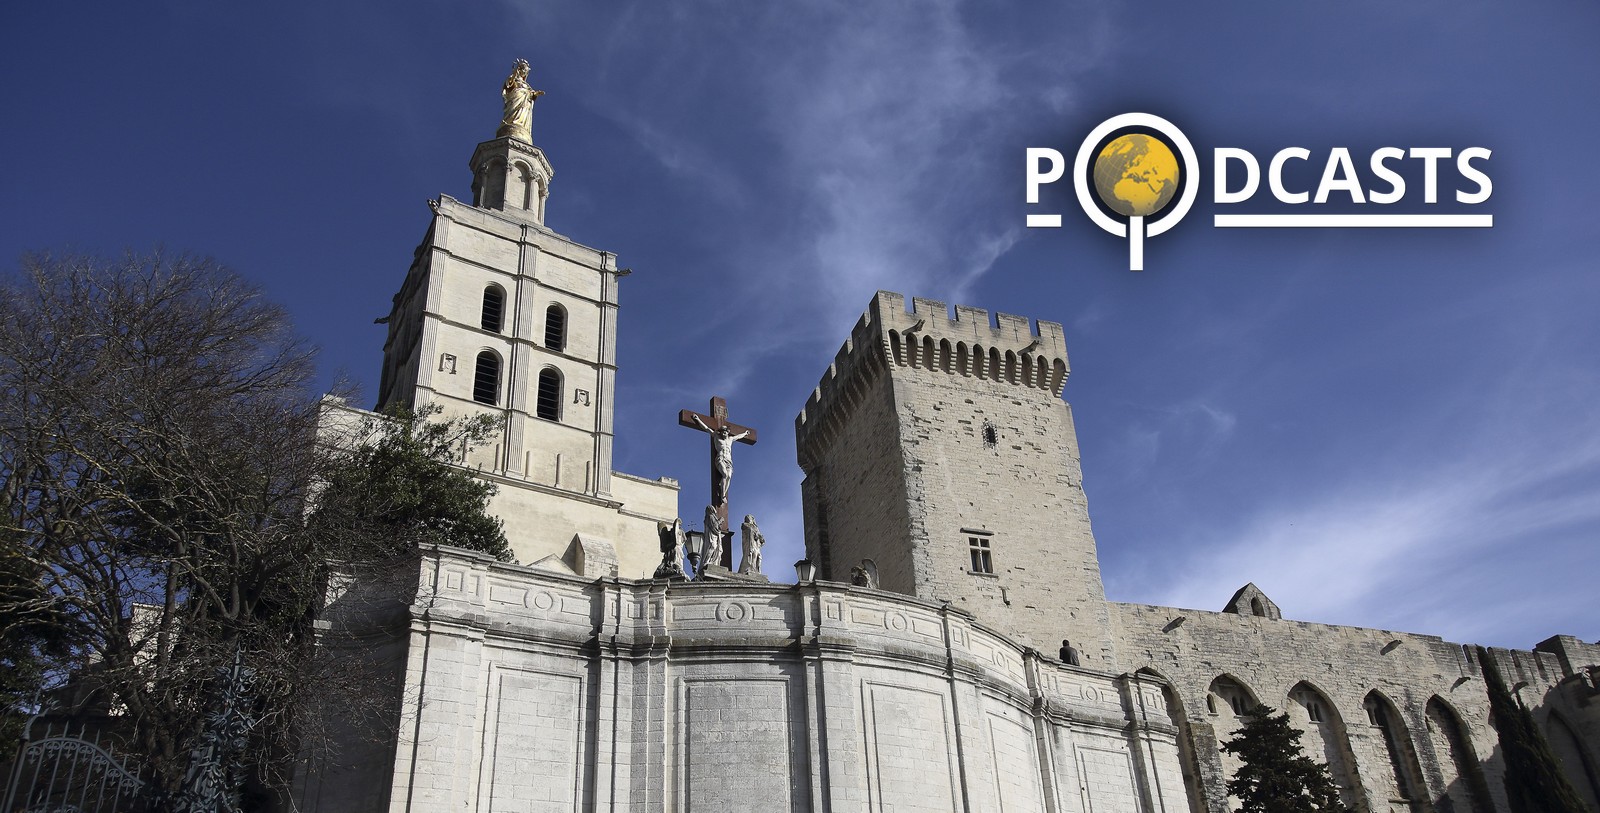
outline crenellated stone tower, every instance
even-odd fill
[[[1081,479],[1078,447],[1070,410],[1060,397],[1068,372],[1062,326],[958,306],[953,320],[945,303],[917,298],[908,313],[899,294],[878,292],[797,419],[797,454],[805,476],[802,488],[808,557],[818,562],[823,578],[845,580],[862,558],[875,560],[882,589],[954,603],[1054,656],[1062,639],[1070,639],[1086,668],[1111,669],[1114,662],[1106,605]]]
[[[553,168],[541,149],[526,138],[533,97],[522,82],[521,127],[501,126],[502,136],[478,144],[470,159],[473,199],[471,206],[444,195],[430,203],[434,216],[389,314],[378,406],[439,404],[446,415],[489,414],[502,426],[496,443],[468,453],[462,461],[501,487],[494,504],[518,558],[525,562],[542,560],[580,572],[612,570],[627,577],[647,577],[659,559],[653,523],[677,516],[676,482],[632,477],[612,472],[618,283],[629,271],[617,268],[615,254],[582,245],[546,227],[545,214]],[[526,79],[525,65],[507,81],[507,121],[513,119],[513,82]]]

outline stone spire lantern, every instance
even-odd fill
[[[527,80],[530,64],[519,58],[502,88],[503,114],[495,139],[479,143],[469,163],[473,174],[473,204],[480,208],[497,210],[522,217],[542,226],[553,168],[541,150],[531,143],[531,120],[534,103],[545,91],[532,89]]]

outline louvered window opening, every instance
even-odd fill
[[[548,349],[560,352],[565,349],[566,312],[560,305],[552,304],[547,309],[545,324],[545,345]]]
[[[481,325],[484,330],[499,333],[503,328],[504,291],[498,285],[490,285],[483,291],[481,321]]]
[[[561,391],[561,376],[555,369],[546,368],[540,372],[537,389],[536,400],[536,416],[542,419],[554,421],[560,421]]]
[[[490,351],[482,351],[477,358],[474,378],[473,399],[478,402],[493,405],[497,403],[500,372],[500,361],[498,356]]]

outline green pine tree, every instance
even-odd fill
[[[1512,813],[1589,813],[1590,809],[1567,780],[1551,747],[1526,707],[1510,694],[1496,664],[1484,647],[1477,647],[1478,658],[1482,665],[1493,718],[1505,764],[1504,784]]]
[[[1244,724],[1221,749],[1239,757],[1243,764],[1227,784],[1228,793],[1241,802],[1240,813],[1350,813],[1343,804],[1327,767],[1306,756],[1300,743],[1302,733],[1292,727],[1287,714],[1274,714],[1274,708],[1258,705],[1245,713]]]

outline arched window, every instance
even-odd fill
[[[504,208],[506,185],[506,166],[504,162],[496,160],[490,163],[485,170],[482,198],[479,205],[483,208],[498,209]]]
[[[536,198],[533,191],[536,187],[534,174],[528,166],[521,162],[516,162],[514,166],[518,174],[519,189],[516,198],[520,208],[527,210],[532,209]]]
[[[1292,725],[1302,732],[1302,745],[1305,755],[1326,766],[1348,809],[1354,810],[1361,783],[1354,771],[1354,758],[1350,750],[1348,736],[1337,708],[1322,691],[1306,681],[1300,681],[1289,691],[1284,709],[1290,716]]]
[[[1376,785],[1381,788],[1387,788],[1391,796],[1400,800],[1419,800],[1423,798],[1420,767],[1408,733],[1405,720],[1387,697],[1375,690],[1369,693],[1363,704],[1371,725],[1378,730],[1386,747],[1388,758],[1388,775],[1378,778]]]
[[[504,290],[498,285],[490,284],[484,290],[482,300],[481,323],[482,328],[489,331],[498,333],[502,330],[505,294]]]
[[[492,405],[497,404],[500,374],[500,357],[492,351],[484,350],[479,353],[476,360],[473,391],[473,399],[478,402]]]
[[[540,371],[537,384],[536,407],[536,417],[552,421],[559,421],[562,401],[562,385],[561,374],[556,369],[547,367]]]
[[[545,345],[548,349],[560,352],[564,351],[566,342],[567,315],[565,310],[560,304],[551,304],[547,309],[545,323]]]
[[[1450,757],[1449,762],[1440,761],[1440,767],[1445,773],[1446,796],[1450,799],[1457,813],[1485,813],[1493,809],[1487,785],[1478,760],[1457,714],[1436,695],[1425,706],[1429,735],[1433,739],[1436,753],[1447,752]],[[1559,718],[1552,717],[1552,723],[1559,723]]]

